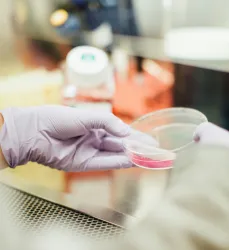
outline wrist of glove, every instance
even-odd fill
[[[112,114],[108,113],[82,112],[72,108],[60,106],[39,106],[41,107],[19,108],[11,108],[1,111],[4,118],[4,124],[0,133],[0,140],[2,151],[9,166],[13,168],[19,165],[24,165],[29,161],[33,161],[53,168],[68,171],[104,170],[118,168],[126,168],[132,166],[123,152],[122,138],[129,134],[129,127]]]

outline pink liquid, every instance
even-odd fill
[[[173,164],[174,160],[167,160],[161,161],[153,160],[149,158],[143,157],[137,155],[133,155],[131,159],[131,160],[135,165],[146,168],[153,169],[162,169],[171,168]]]
[[[169,151],[183,146],[192,141],[194,132],[196,128],[196,124],[182,123],[174,123],[172,124],[166,125],[155,128],[152,132],[152,134],[156,139],[159,143],[162,148]],[[168,154],[164,160],[163,158],[163,153],[160,160],[155,153],[155,159],[150,158],[146,156],[146,157],[131,153],[130,155],[130,159],[136,166],[152,169],[167,169],[172,167],[175,159],[175,157],[170,157]],[[150,154],[148,148],[144,155]],[[144,147],[138,152],[144,153]],[[154,153],[153,151],[152,149],[152,153]]]

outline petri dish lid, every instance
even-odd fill
[[[129,155],[133,158],[139,157],[143,157],[145,161],[149,161],[156,160],[154,161],[174,160],[176,157],[176,153],[181,150],[193,143],[193,134],[197,126],[202,123],[207,121],[207,117],[200,112],[196,110],[187,108],[171,108],[167,109],[161,110],[153,112],[141,117],[135,121],[131,125],[131,133],[128,137],[123,140],[124,147]],[[169,141],[171,136],[177,137],[176,142],[169,145],[164,145],[167,143],[161,143],[161,138],[163,138],[163,142]],[[172,130],[170,133],[165,133],[166,129],[176,125],[176,130]],[[178,138],[184,133],[184,139]],[[173,132],[177,133],[174,136]]]
[[[155,161],[169,160],[173,160],[176,158],[176,154],[174,152],[160,148],[157,141],[155,137],[142,133],[142,134],[135,132],[137,131],[132,130],[131,135],[125,139],[124,140],[124,146],[128,153],[131,153],[133,159],[140,159],[145,162],[154,160]]]

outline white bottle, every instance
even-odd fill
[[[72,106],[85,109],[86,108],[93,109],[97,108],[102,111],[112,111],[112,101],[114,93],[115,87],[113,72],[109,59],[106,53],[102,50],[93,47],[87,46],[80,46],[71,50],[68,54],[66,58],[65,74],[65,83],[63,91],[63,104],[65,105]]]

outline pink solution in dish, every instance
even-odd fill
[[[149,158],[136,155],[133,155],[131,158],[131,162],[138,166],[151,169],[167,169],[172,168],[172,167],[174,160],[153,160]]]

